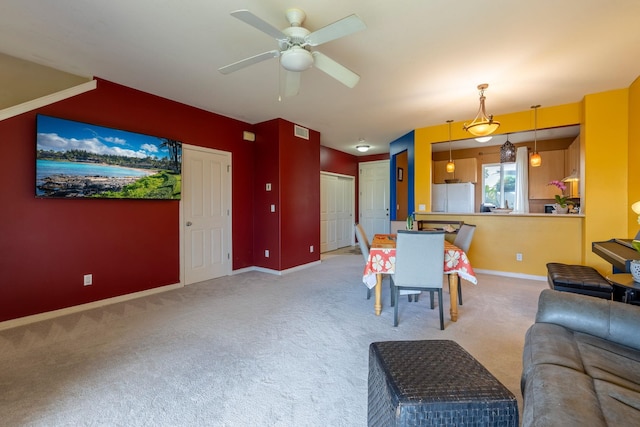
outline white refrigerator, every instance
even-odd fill
[[[454,184],[432,184],[432,212],[463,213],[474,213],[475,188],[473,183],[456,183]]]

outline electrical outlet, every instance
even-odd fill
[[[516,253],[516,261],[521,261],[523,260],[523,256],[522,253]]]
[[[92,285],[92,274],[85,274],[83,279],[84,279],[83,283],[85,287],[86,286]]]
[[[314,251],[314,247],[312,244],[310,247],[310,253],[313,253]]]
[[[271,191],[271,183],[266,183],[266,191]]]
[[[269,258],[269,250],[265,250],[264,254],[265,252],[265,257],[268,258]]]
[[[270,206],[271,212],[275,212],[276,211],[276,207],[275,204],[273,204]]]

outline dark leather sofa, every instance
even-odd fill
[[[541,293],[535,322],[526,333],[523,355],[523,368],[521,386],[524,402],[522,426],[640,426],[640,307],[583,295],[547,289]]]

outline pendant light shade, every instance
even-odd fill
[[[475,136],[480,136],[480,137],[489,135],[495,132],[500,127],[500,122],[493,120],[493,115],[487,116],[485,108],[485,101],[484,90],[488,88],[489,84],[481,84],[477,87],[480,92],[480,104],[478,112],[476,116],[472,122],[468,124],[464,124],[463,129]]]
[[[451,142],[451,124],[454,120],[447,120],[447,122],[449,126],[449,152],[450,156],[449,161],[446,166],[446,172],[449,173],[454,173],[455,169],[455,164],[452,159]]]
[[[512,163],[516,161],[516,148],[509,140],[507,134],[507,141],[501,146],[500,151],[500,163]]]
[[[534,149],[533,153],[530,158],[530,167],[537,167],[541,166],[542,162],[541,157],[537,151],[537,110],[541,105],[535,105],[530,107],[534,110]]]

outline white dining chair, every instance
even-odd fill
[[[371,244],[361,224],[357,223],[354,224],[356,236],[364,259],[365,265],[368,261]],[[391,306],[395,305],[393,290],[390,286],[390,292]],[[371,299],[371,289],[367,287],[367,299]]]
[[[399,230],[397,234],[395,272],[392,278],[392,288],[395,295],[394,299],[396,303],[394,309],[394,326],[398,326],[398,313],[400,302],[399,296],[402,291],[430,291],[430,306],[434,309],[434,293],[438,293],[438,300],[440,320],[440,329],[444,330],[444,317],[442,293],[444,268],[444,231],[413,231]]]
[[[477,225],[468,224],[464,224],[460,226],[460,227],[453,242],[453,244],[461,249],[468,255],[468,251]],[[461,281],[462,280],[458,279],[458,301],[459,305],[463,305],[462,296],[462,292]]]
[[[358,241],[364,260],[365,265],[368,261],[370,249],[370,243],[363,228],[361,224],[357,223],[354,225],[356,237]],[[367,287],[367,299],[371,299],[371,289]]]

